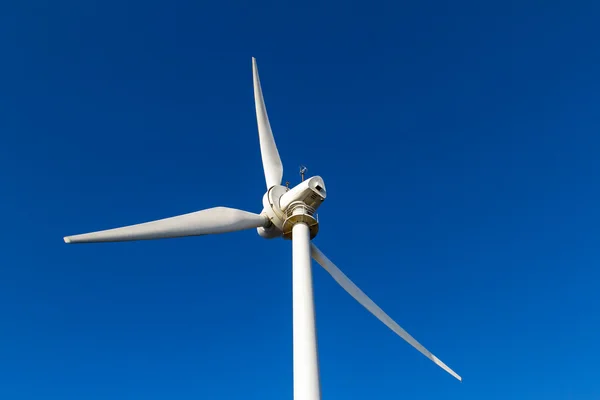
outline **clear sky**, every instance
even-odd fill
[[[2,214],[0,237],[0,397],[4,399],[292,399],[291,242],[263,240],[253,231],[218,236],[146,242],[66,246],[62,236],[147,221],[221,205],[259,212],[264,189],[252,92],[251,56],[257,57],[268,112],[285,169],[284,179],[298,184],[300,163],[324,178],[329,196],[320,210],[321,231],[314,242],[365,292],[408,331],[464,378],[462,385],[409,346],[347,295],[319,266],[314,271],[323,399],[598,399],[600,395],[600,297],[599,293],[600,227],[600,78],[600,5],[593,1],[439,2],[279,2],[153,1],[38,1],[5,3],[0,14],[0,203]]]

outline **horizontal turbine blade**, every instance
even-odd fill
[[[217,207],[169,218],[124,227],[77,235],[64,237],[65,243],[114,242],[169,238],[226,233],[265,226],[267,222],[266,216],[226,207]]]
[[[267,189],[275,185],[280,185],[283,177],[283,167],[274,138],[268,117],[260,82],[256,60],[253,56],[252,60],[253,70],[253,80],[255,104],[260,144],[261,154]]]
[[[407,332],[394,321],[348,278],[345,274],[322,253],[315,245],[311,243],[312,256],[334,279],[339,284],[353,297],[362,305],[393,331],[424,355],[447,372],[460,381],[462,381],[462,378],[418,342]]]

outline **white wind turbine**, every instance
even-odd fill
[[[224,207],[216,207],[178,216],[130,226],[65,237],[65,243],[115,242],[169,238],[225,233],[256,228],[260,236],[268,239],[281,237],[292,240],[293,263],[293,360],[294,400],[321,400],[311,265],[311,256],[353,297],[393,331],[424,355],[457,379],[462,381],[461,377],[425,348],[394,321],[365,294],[311,242],[318,232],[318,223],[314,213],[327,196],[323,179],[317,176],[304,180],[292,189],[282,186],[283,167],[270,126],[261,87],[255,58],[252,58],[254,94],[261,154],[267,190],[263,197],[263,209],[260,214]]]

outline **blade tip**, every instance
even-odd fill
[[[450,374],[460,382],[462,383],[463,382],[462,377],[455,372],[451,370],[447,372],[451,373]]]
[[[72,243],[71,242],[71,241],[70,237],[64,237],[63,239],[66,244]]]

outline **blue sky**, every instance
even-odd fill
[[[599,135],[599,6],[593,2],[410,2],[362,3],[164,2],[154,1],[12,2],[0,14],[0,172],[1,238],[0,265],[0,399],[292,399],[291,243],[261,240],[254,231],[209,237],[147,242],[68,246],[61,239],[66,235],[136,223],[221,205],[259,211],[264,190],[252,93],[251,56],[257,56],[268,112],[285,169],[284,179],[297,184],[300,163],[325,179],[329,197],[320,210],[321,231],[315,242],[344,272],[401,325],[465,379],[460,384],[396,336],[344,292],[322,269],[315,267],[314,274],[323,399],[598,399],[600,392],[596,359],[600,356],[599,237],[600,232]]]

